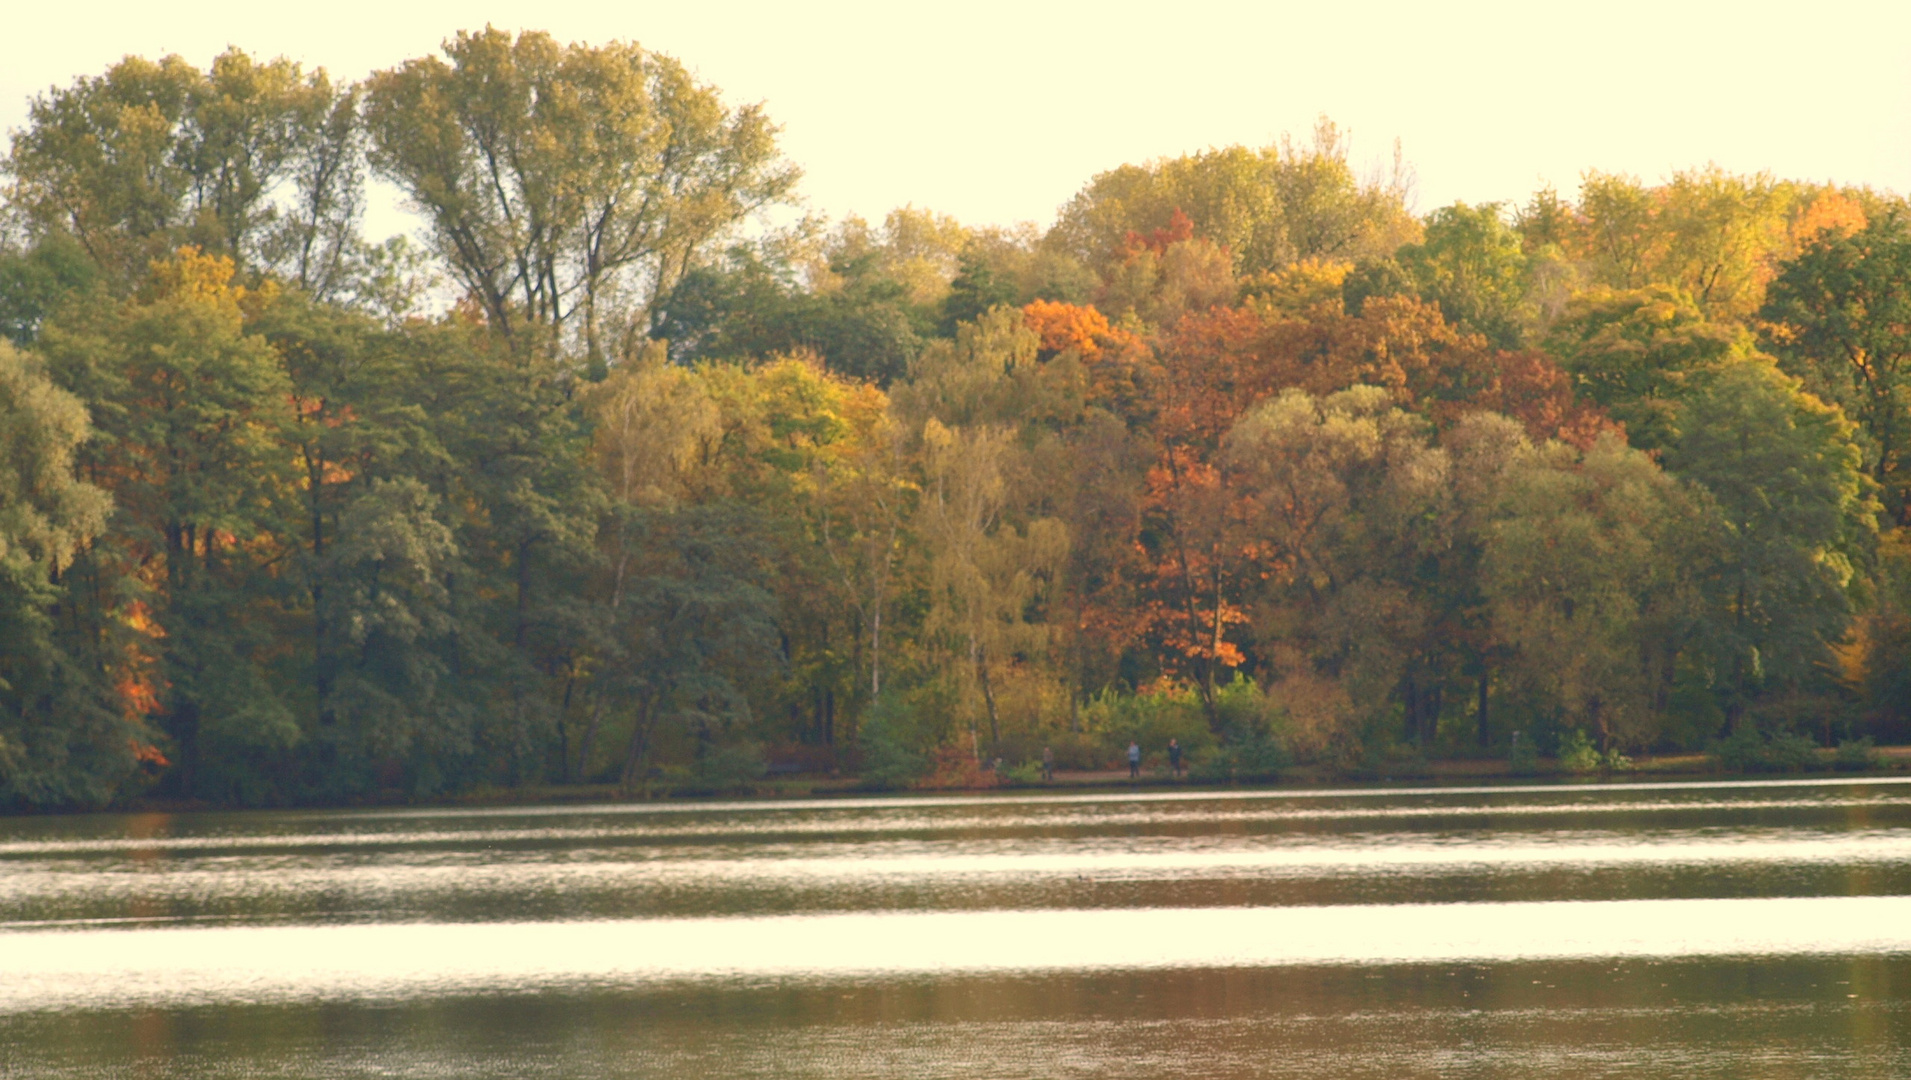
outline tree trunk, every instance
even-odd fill
[[[1419,703],[1418,691],[1413,677],[1409,675],[1403,680],[1402,693],[1405,737],[1416,746],[1420,743],[1419,717],[1418,713]]]
[[[561,705],[557,718],[556,724],[560,745],[560,784],[567,784],[571,782],[571,769],[569,707],[576,682],[576,669],[574,664],[567,664],[567,671]]]
[[[1072,734],[1081,732],[1080,705],[1085,689],[1087,670],[1087,647],[1085,639],[1085,612],[1078,594],[1074,614],[1074,634],[1075,684],[1071,689],[1068,729]]]
[[[307,464],[312,536],[313,568],[310,589],[313,607],[314,683],[319,723],[330,724],[334,718],[329,702],[332,686],[327,647],[328,635],[324,601],[325,587],[323,564],[326,540],[321,497],[325,464],[323,458],[315,458],[307,454]]]
[[[997,707],[989,674],[986,650],[972,642],[972,654],[985,702],[991,735],[991,756],[994,756],[999,746],[999,724]]]
[[[650,700],[641,699],[633,719],[633,726],[621,775],[621,786],[628,791],[639,773],[640,760],[647,763],[651,707]],[[647,767],[644,778],[647,784]]]
[[[528,643],[528,612],[531,588],[530,571],[530,556],[533,540],[525,537],[517,546],[516,589],[516,624],[514,630],[514,646],[522,652]]]
[[[578,782],[583,783],[588,774],[588,764],[601,719],[604,700],[604,695],[600,692],[595,699],[590,718],[580,740],[580,745],[575,773]]]
[[[1224,605],[1219,560],[1219,549],[1211,552],[1210,560],[1213,600],[1207,661],[1204,675],[1205,689],[1204,700],[1208,711],[1211,730],[1219,730],[1217,679],[1217,670],[1219,663],[1219,647],[1222,638]]]
[[[879,567],[873,576],[870,662],[872,703],[880,697],[881,675],[882,618],[888,578],[893,565],[893,553],[899,523],[892,517],[887,541]]]
[[[1478,745],[1483,749],[1490,745],[1489,713],[1489,669],[1483,660],[1480,669],[1477,692],[1477,731]]]

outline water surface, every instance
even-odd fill
[[[1911,998],[1911,784],[1850,781],[934,798],[602,807],[0,818],[0,1074],[65,1076],[629,1075],[634,1076],[1911,1076],[1905,1021]]]

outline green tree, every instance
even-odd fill
[[[957,326],[962,323],[975,321],[996,306],[1011,304],[1018,299],[1018,292],[1013,282],[1004,279],[986,262],[976,255],[962,256],[959,272],[951,282],[949,294],[943,299],[941,327],[944,336],[954,336]]]
[[[0,335],[23,347],[32,345],[44,321],[71,297],[86,292],[98,282],[98,271],[79,244],[65,233],[53,233],[22,252],[0,248]]]
[[[129,56],[98,77],[86,77],[34,99],[27,127],[16,135],[6,165],[10,199],[40,235],[68,233],[120,288],[129,288],[144,277],[146,263],[185,243],[232,258],[243,272],[269,271],[318,294],[342,290],[351,272],[362,193],[356,93],[333,85],[323,70],[307,73],[285,58],[264,62],[229,48],[203,73],[175,55],[156,62]]]
[[[40,342],[55,380],[88,402],[101,437],[80,458],[86,475],[113,493],[117,508],[109,534],[89,558],[122,562],[133,594],[147,601],[164,638],[159,672],[163,725],[178,750],[176,781],[184,793],[251,800],[263,796],[260,767],[300,737],[279,671],[274,609],[288,580],[277,570],[289,503],[290,463],[279,440],[289,417],[290,388],[272,347],[245,327],[246,307],[260,298],[232,284],[232,260],[185,250],[155,265],[138,297],[73,308],[43,330]],[[112,610],[98,610],[94,619],[112,619]]]
[[[1311,146],[1296,145],[1291,139],[1257,150],[1236,146],[1140,165],[1126,165],[1097,175],[1063,209],[1045,243],[1075,256],[1103,274],[1121,261],[1136,239],[1169,227],[1177,211],[1190,219],[1194,234],[1230,251],[1238,273],[1254,274],[1305,258],[1355,259],[1365,255],[1387,255],[1418,232],[1404,205],[1408,181],[1398,162],[1391,180],[1363,184],[1348,161],[1349,145],[1345,135],[1324,119],[1316,128]]]
[[[1884,216],[1853,233],[1827,232],[1794,259],[1782,265],[1761,315],[1771,326],[1771,341],[1787,370],[1803,378],[1811,391],[1839,405],[1861,424],[1867,447],[1867,470],[1883,489],[1889,513],[1901,524],[1911,519],[1911,480],[1906,479],[1906,455],[1911,452],[1911,233],[1900,216]]]
[[[775,597],[761,585],[769,553],[760,529],[761,519],[747,507],[728,500],[667,511],[620,505],[612,512],[629,516],[620,531],[640,558],[629,568],[622,609],[612,631],[613,647],[602,675],[629,727],[617,773],[625,786],[646,783],[659,744],[687,741],[692,765],[709,779],[728,780],[724,752],[749,737],[751,680],[780,668]]]
[[[1506,650],[1507,693],[1537,719],[1563,729],[1588,729],[1597,735],[1602,748],[1640,749],[1659,741],[1678,659],[1695,613],[1690,543],[1699,520],[1685,491],[1646,455],[1609,434],[1584,453],[1560,443],[1520,445],[1495,483],[1479,566],[1496,642]]]
[[[1436,210],[1426,221],[1423,241],[1402,247],[1394,256],[1414,281],[1420,296],[1437,304],[1451,323],[1484,335],[1501,349],[1520,346],[1526,322],[1527,260],[1519,235],[1503,220],[1500,204],[1456,204]]]
[[[112,504],[105,493],[75,476],[76,453],[91,434],[83,404],[51,382],[37,358],[0,342],[0,804],[99,805],[111,798],[134,769],[136,751],[152,742],[137,711],[125,709],[114,693],[100,657],[66,630],[59,607],[71,601],[62,579],[83,547],[103,530]]]
[[[789,274],[746,251],[724,263],[710,263],[690,270],[660,305],[653,332],[669,343],[670,357],[680,363],[708,360],[737,361],[803,352],[814,354],[834,373],[887,385],[905,376],[933,327],[928,314],[910,302],[905,284],[882,273],[872,255],[834,264],[832,272],[836,287],[826,290],[807,289],[789,279]]]
[[[418,480],[406,477],[355,484],[356,493],[338,509],[334,523],[336,537],[312,569],[314,623],[324,631],[314,660],[322,679],[307,755],[325,768],[309,782],[319,793],[334,798],[362,793],[373,784],[379,764],[401,761],[410,764],[413,794],[427,794],[444,783],[438,768],[468,749],[463,725],[446,722],[447,647],[454,628],[447,578],[456,565],[456,540],[440,514],[437,498]]]
[[[1678,441],[1684,404],[1723,363],[1746,354],[1750,343],[1745,331],[1709,320],[1694,300],[1674,286],[1656,285],[1622,292],[1600,287],[1574,297],[1547,337],[1546,348],[1572,376],[1575,388],[1625,425],[1630,443],[1643,450],[1663,450]]]
[[[295,698],[303,735],[291,786],[299,797],[341,798],[368,795],[378,786],[398,786],[420,795],[440,790],[469,765],[474,701],[483,701],[487,677],[448,678],[458,653],[452,646],[461,624],[452,617],[451,584],[476,575],[450,532],[472,501],[449,460],[445,441],[468,404],[429,414],[420,402],[443,403],[446,389],[470,384],[469,369],[485,356],[455,324],[390,326],[362,313],[291,292],[275,295],[250,318],[248,326],[271,346],[290,386],[291,415],[277,439],[293,469],[279,540],[287,547],[287,576],[305,595],[286,599],[281,641],[292,651],[303,692]],[[491,664],[487,676],[509,666]]]
[[[650,329],[651,308],[739,222],[789,193],[797,174],[775,150],[775,128],[757,107],[725,108],[714,89],[698,83],[677,61],[627,43],[563,46],[544,33],[509,34],[490,29],[460,34],[444,45],[445,59],[426,56],[371,76],[364,110],[376,168],[402,188],[427,218],[433,247],[497,333],[544,349],[576,343],[594,366],[632,351]]]
[[[1704,490],[1716,532],[1718,554],[1703,576],[1706,613],[1701,628],[1713,682],[1732,725],[1763,695],[1806,687],[1830,660],[1831,646],[1845,636],[1853,610],[1849,586],[1875,532],[1877,505],[1871,498],[1852,424],[1837,407],[1820,401],[1762,357],[1727,364],[1691,404],[1680,441],[1666,456],[1669,470]]]

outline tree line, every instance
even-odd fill
[[[580,45],[486,29],[355,84],[232,49],[209,65],[133,57],[36,98],[6,157],[0,268],[0,804],[89,807],[144,794],[232,805],[346,801],[573,782],[722,789],[778,768],[840,769],[881,785],[973,781],[981,768],[1032,769],[1046,746],[1068,767],[1177,738],[1202,777],[1265,777],[1294,762],[1351,771],[1429,755],[1645,751],[1911,735],[1911,216],[1894,194],[1698,168],[1657,184],[1593,171],[1577,195],[1410,211],[1404,173],[1363,178],[1340,131],[1118,167],[1091,178],[1048,227],[978,228],[911,206],[875,223],[804,216],[772,120],[636,44]],[[418,239],[369,240],[360,227],[371,179],[395,184],[422,222]]]

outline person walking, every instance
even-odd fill
[[[1042,771],[1044,782],[1052,782],[1054,778],[1054,757],[1052,748],[1045,746],[1042,752]]]
[[[1131,779],[1138,778],[1141,758],[1141,752],[1137,742],[1131,742],[1127,752]]]
[[[1178,739],[1171,738],[1167,750],[1172,776],[1179,777],[1182,772],[1181,760],[1182,756],[1182,750],[1178,743]]]

